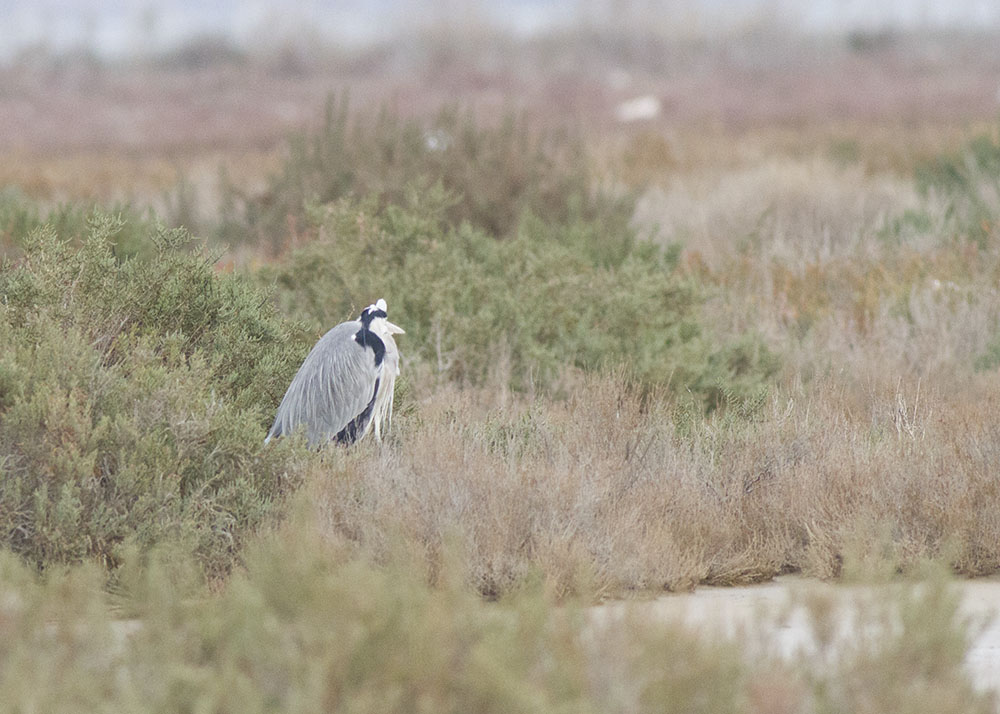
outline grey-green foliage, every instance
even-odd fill
[[[156,250],[150,236],[155,235],[155,221],[150,211],[144,212],[125,204],[109,207],[99,208],[81,203],[65,203],[52,207],[47,207],[25,195],[15,187],[0,188],[0,255],[19,254],[32,232],[44,226],[48,226],[64,239],[70,239],[77,243],[83,240],[89,232],[88,221],[99,213],[113,212],[127,218],[115,234],[114,251],[119,256],[151,256]]]
[[[626,620],[602,629],[570,602],[556,608],[536,581],[499,603],[485,603],[448,572],[436,588],[429,588],[412,558],[375,566],[363,557],[355,557],[308,529],[248,550],[246,569],[234,574],[216,594],[204,593],[182,553],[128,559],[119,573],[115,599],[129,619],[114,621],[96,569],[78,567],[40,579],[0,550],[0,603],[5,637],[0,640],[0,698],[15,711],[244,712],[459,712],[547,714],[551,712],[736,712],[746,680],[737,648],[699,638],[675,625],[647,626],[636,636]]]
[[[1000,221],[1000,143],[994,134],[977,136],[956,152],[939,156],[919,166],[916,173],[918,187],[926,194],[933,191],[948,200],[948,214],[959,237],[974,241],[984,248],[991,237],[996,235]]]
[[[984,351],[974,359],[974,366],[977,371],[988,371],[996,369],[1000,364],[1000,335],[995,334],[986,345]]]
[[[306,528],[248,550],[247,564],[216,593],[206,593],[183,554],[126,559],[114,598],[102,589],[99,569],[76,567],[40,578],[7,552],[0,551],[0,663],[0,698],[11,712],[335,712],[630,713],[889,712],[975,714],[995,711],[995,696],[975,690],[963,662],[968,650],[970,628],[959,614],[957,598],[933,582],[844,596],[848,617],[834,603],[814,596],[807,604],[801,636],[816,643],[784,661],[766,646],[787,623],[763,612],[733,641],[686,628],[642,602],[585,611],[571,603],[556,606],[534,582],[499,603],[485,603],[465,590],[451,572],[433,590],[423,581],[418,558],[403,558],[378,568]]]
[[[159,247],[151,259],[117,259],[112,244],[121,222],[103,216],[93,221],[82,246],[75,246],[48,228],[33,232],[21,260],[0,266],[0,541],[40,567],[55,563],[95,558],[113,567],[126,540],[146,546],[168,539],[182,540],[198,552],[207,572],[223,572],[234,562],[241,539],[273,508],[289,478],[295,480],[294,448],[261,448],[267,421],[306,347],[274,312],[267,297],[234,276],[218,276],[206,256],[180,249],[188,239],[184,232],[161,230],[151,238]]]
[[[339,201],[312,209],[321,237],[262,273],[264,279],[276,282],[281,309],[313,325],[317,332],[353,314],[379,296],[387,297],[391,319],[408,330],[399,343],[409,359],[423,362],[457,380],[479,382],[502,359],[508,360],[514,386],[523,386],[529,378],[543,386],[566,364],[589,370],[624,364],[647,385],[668,383],[677,388],[693,389],[710,400],[727,390],[751,389],[775,369],[774,357],[748,336],[729,343],[706,333],[700,318],[700,288],[676,270],[677,253],[639,239],[630,231],[608,232],[603,221],[547,222],[528,214],[514,235],[501,240],[467,223],[455,226],[446,219],[453,197],[439,185],[409,192],[405,204],[380,208],[377,202]]]
[[[281,245],[287,236],[310,230],[305,206],[350,197],[377,200],[381,206],[404,204],[407,190],[416,183],[442,185],[455,199],[442,209],[448,224],[467,222],[495,237],[508,237],[517,232],[523,215],[530,213],[549,223],[565,224],[577,219],[602,223],[610,231],[620,232],[631,218],[631,199],[625,193],[597,190],[593,164],[582,141],[563,131],[540,131],[523,118],[509,114],[499,121],[485,121],[454,109],[445,109],[428,119],[404,118],[386,107],[377,112],[350,111],[346,99],[328,101],[324,124],[316,131],[292,136],[288,157],[263,195],[248,197],[231,188],[223,196],[223,220],[219,232],[224,240],[234,243],[251,240],[263,245]]]
[[[816,693],[814,712],[842,712],[929,711],[951,714],[996,711],[996,692],[977,691],[970,680],[966,658],[975,628],[973,620],[961,612],[959,592],[947,581],[943,570],[930,568],[927,579],[918,585],[885,585],[858,596],[855,616],[857,622],[870,624],[867,630],[859,625],[852,641],[841,646],[842,655],[823,671],[813,665],[812,678]],[[838,625],[830,621],[837,615],[829,607],[820,605],[809,613],[813,632],[834,633]]]

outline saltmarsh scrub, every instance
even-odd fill
[[[78,243],[84,240],[89,233],[89,220],[103,213],[113,213],[124,218],[116,232],[113,248],[116,255],[123,256],[141,255],[148,257],[156,251],[151,238],[156,232],[156,220],[151,211],[141,211],[127,204],[101,207],[79,203],[65,203],[48,207],[26,196],[17,187],[0,187],[0,256],[20,255],[25,243],[32,232],[46,226],[53,230],[62,238]]]
[[[609,233],[605,224],[579,218],[555,224],[527,213],[514,234],[500,239],[465,221],[457,226],[448,221],[449,208],[458,199],[440,184],[424,187],[411,186],[403,205],[380,206],[376,200],[342,200],[312,207],[310,215],[319,237],[260,272],[264,282],[277,284],[276,296],[282,311],[320,330],[360,310],[357,295],[385,296],[394,321],[407,329],[405,353],[411,367],[423,364],[443,378],[479,385],[503,360],[514,388],[550,385],[570,367],[588,371],[622,365],[646,386],[665,385],[699,395],[710,408],[718,405],[723,394],[748,394],[761,387],[777,368],[777,358],[754,335],[723,339],[704,324],[699,310],[705,295],[697,284],[677,270],[678,251],[643,240],[626,227]]]
[[[194,564],[180,555],[127,556],[115,594],[101,589],[102,573],[89,565],[40,578],[10,553],[0,552],[0,662],[0,699],[13,711],[246,712],[581,712],[632,713],[887,712],[992,712],[993,698],[974,689],[962,664],[969,631],[947,582],[939,578],[915,586],[873,587],[851,602],[846,637],[840,603],[810,594],[802,605],[802,635],[818,645],[784,659],[766,646],[753,649],[755,633],[778,632],[782,623],[763,613],[750,632],[731,641],[709,636],[648,612],[649,603],[634,602],[621,615],[571,602],[558,604],[533,580],[499,603],[485,603],[447,577],[430,589],[403,556],[381,567],[335,542],[316,538],[315,529],[297,518],[292,527],[249,544],[245,565],[212,594],[199,585]]]
[[[779,360],[754,333],[720,336],[702,316],[705,288],[678,270],[679,244],[656,245],[631,226],[636,195],[604,184],[584,143],[569,132],[544,131],[513,115],[491,122],[450,108],[426,119],[405,119],[390,110],[352,113],[346,101],[331,101],[320,129],[292,137],[288,158],[264,195],[254,198],[226,197],[221,230],[278,250],[280,258],[260,272],[265,283],[276,283],[280,310],[306,323],[317,334],[354,315],[370,300],[384,295],[394,321],[407,329],[405,350],[408,372],[425,365],[442,378],[480,385],[487,374],[505,370],[513,387],[549,386],[569,368],[588,370],[623,365],[647,387],[668,385],[682,392],[691,391],[710,408],[759,390],[777,370]]]
[[[1000,142],[995,128],[991,133],[976,136],[957,151],[940,155],[919,165],[916,172],[917,183],[924,196],[939,195],[947,201],[947,217],[950,221],[950,226],[956,235],[975,242],[980,248],[987,248],[996,235],[1000,212]]]
[[[262,195],[245,196],[230,186],[224,193],[219,232],[225,241],[244,243],[249,240],[276,250],[286,241],[309,231],[306,206],[350,197],[372,199],[381,206],[402,205],[413,183],[438,184],[457,198],[444,207],[444,219],[450,224],[467,223],[495,237],[509,237],[518,231],[522,217],[529,212],[549,224],[566,224],[578,219],[602,224],[610,232],[619,232],[631,219],[634,197],[626,192],[602,190],[582,138],[566,131],[541,131],[524,118],[510,113],[498,121],[481,120],[472,113],[446,107],[430,118],[406,118],[387,106],[379,110],[352,110],[346,97],[329,99],[320,128],[291,136],[287,158]]]
[[[294,449],[262,447],[265,424],[307,347],[275,312],[267,297],[237,278],[217,275],[208,256],[181,248],[190,240],[184,231],[160,229],[147,237],[158,249],[150,259],[116,258],[112,241],[122,227],[119,219],[95,216],[80,247],[70,243],[51,228],[36,229],[25,241],[21,260],[4,262],[0,271],[0,540],[37,567],[92,558],[113,568],[125,543],[145,548],[168,539],[191,547],[208,575],[224,573],[233,565],[244,537],[274,510],[284,490],[298,479]]]

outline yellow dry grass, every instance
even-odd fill
[[[943,561],[965,575],[993,572],[1000,566],[1000,520],[993,466],[999,456],[1000,433],[989,417],[1000,401],[1000,386],[986,376],[940,386],[875,375],[818,378],[809,388],[777,393],[764,401],[752,419],[739,421],[724,415],[686,427],[682,403],[643,398],[617,375],[581,378],[576,395],[564,401],[536,400],[499,403],[492,391],[441,389],[425,395],[412,416],[401,420],[393,443],[348,454],[331,450],[309,489],[324,537],[385,557],[403,544],[433,581],[451,545],[457,548],[468,583],[486,596],[501,596],[533,573],[540,573],[557,592],[591,591],[617,595],[629,590],[688,589],[700,583],[729,584],[767,579],[781,572],[798,571],[823,578],[839,576],[844,559],[879,561],[890,571],[906,571],[927,560]]]

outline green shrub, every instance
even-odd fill
[[[194,547],[209,573],[224,572],[237,556],[241,539],[273,509],[288,480],[298,478],[293,448],[261,448],[267,422],[306,347],[273,312],[267,297],[234,277],[218,277],[205,256],[177,249],[188,240],[184,232],[161,230],[151,238],[159,248],[150,260],[115,258],[112,241],[122,222],[106,217],[93,221],[82,247],[75,247],[49,227],[32,233],[21,262],[5,262],[0,270],[0,541],[39,567],[93,558],[114,567],[122,544],[132,540],[144,548],[170,538]]]
[[[702,606],[707,622],[735,629],[735,637],[684,628],[678,606],[638,601],[588,609],[556,604],[532,583],[501,603],[486,603],[447,581],[432,590],[403,562],[378,568],[311,534],[309,528],[249,550],[246,569],[235,574],[216,594],[203,591],[183,557],[128,558],[114,599],[100,589],[100,571],[81,567],[39,578],[6,552],[0,552],[0,698],[11,711],[246,712],[525,712],[690,713],[747,712],[995,712],[995,696],[975,690],[964,664],[970,633],[946,584],[927,583],[891,588],[857,588],[836,598],[818,591],[781,619],[764,608],[744,626],[735,607],[718,621]],[[804,644],[786,659],[775,653],[800,637]]]
[[[149,237],[155,233],[154,219],[150,212],[143,213],[126,204],[103,209],[78,203],[67,203],[48,208],[25,196],[15,187],[0,188],[0,255],[19,255],[32,232],[44,226],[50,226],[60,237],[80,243],[89,233],[88,220],[100,213],[113,213],[126,217],[115,236],[114,251],[119,256],[151,256],[155,251],[155,247]]]
[[[960,713],[996,711],[996,693],[977,691],[970,680],[966,658],[974,628],[973,620],[961,612],[959,592],[950,585],[942,571],[932,568],[920,586],[893,584],[875,586],[857,596],[855,601],[856,635],[840,645],[840,655],[831,664],[829,657],[809,656],[816,696],[816,711],[884,712],[888,711]],[[836,633],[837,625],[832,619],[829,606],[814,600],[808,614],[813,632]]]
[[[224,193],[221,237],[232,244],[251,240],[262,245],[280,246],[289,233],[294,235],[308,228],[307,205],[324,204],[346,197],[377,200],[381,206],[403,204],[410,186],[439,184],[456,199],[443,208],[445,221],[454,226],[466,222],[494,237],[509,237],[517,232],[523,215],[530,213],[547,223],[567,224],[580,219],[603,224],[608,232],[622,232],[631,216],[630,198],[597,189],[594,169],[581,141],[563,132],[544,133],[532,129],[527,121],[509,115],[495,124],[481,124],[472,115],[448,108],[431,120],[405,119],[385,108],[374,116],[349,111],[347,101],[329,100],[323,125],[317,133],[292,136],[289,153],[280,173],[273,177],[264,195],[247,198],[231,187]]]
[[[680,389],[694,389],[709,399],[728,390],[747,391],[775,370],[775,359],[758,341],[746,337],[730,345],[708,334],[699,318],[701,295],[697,285],[676,270],[677,253],[637,238],[630,230],[608,234],[603,223],[581,220],[554,224],[529,214],[516,234],[502,241],[467,223],[453,228],[446,216],[454,198],[439,184],[424,191],[410,191],[405,206],[380,207],[374,199],[363,202],[340,201],[313,209],[313,218],[321,238],[293,252],[281,262],[262,271],[263,280],[276,283],[281,310],[310,324],[318,332],[360,311],[362,301],[387,298],[391,319],[408,331],[400,340],[407,358],[460,381],[480,383],[500,359],[509,359],[514,386],[549,383],[566,365],[589,370],[623,364],[648,385],[668,383]]]
[[[933,191],[948,200],[948,215],[958,236],[975,242],[984,248],[991,236],[995,235],[1000,217],[1000,143],[994,134],[976,136],[967,145],[957,152],[940,156],[917,167],[916,175],[918,187],[925,195]]]
[[[984,351],[975,358],[974,363],[974,368],[978,371],[990,371],[996,369],[1000,364],[1000,335],[994,335],[989,341],[985,347]]]

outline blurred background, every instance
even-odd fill
[[[947,3],[930,0],[818,0],[806,3],[783,0],[511,0],[499,3],[482,0],[437,0],[431,3],[414,0],[317,0],[293,4],[261,0],[249,2],[222,1],[209,5],[189,0],[156,3],[116,1],[76,0],[71,2],[12,0],[1,5],[5,19],[0,30],[0,51],[8,61],[26,52],[92,52],[103,58],[136,58],[176,50],[196,38],[212,37],[248,52],[306,41],[356,46],[389,41],[418,27],[457,27],[470,24],[485,25],[522,36],[590,25],[615,26],[635,21],[684,34],[714,35],[765,23],[800,32],[887,31],[994,28],[1000,18],[1000,6],[988,0],[956,0]]]
[[[199,231],[224,199],[220,183],[253,195],[282,163],[289,133],[319,127],[328,97],[349,97],[352,112],[387,108],[402,117],[427,117],[450,105],[486,118],[515,114],[539,127],[567,128],[586,136],[592,150],[612,165],[616,179],[645,185],[747,153],[838,153],[871,169],[908,172],[924,158],[951,149],[992,123],[1000,103],[1000,4],[984,0],[821,0],[805,3],[782,0],[440,0],[350,0],[302,2],[129,2],[4,0],[0,9],[0,183],[44,204],[78,200],[146,205]]]

